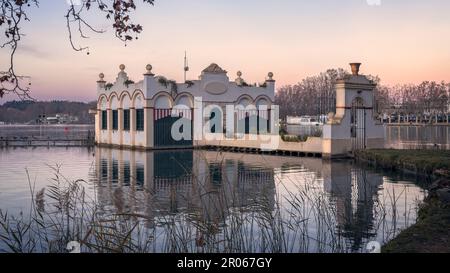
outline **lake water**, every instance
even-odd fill
[[[83,179],[83,184],[87,191],[87,197],[98,205],[98,215],[142,215],[141,225],[151,239],[145,250],[151,252],[364,252],[368,242],[376,240],[382,244],[393,238],[403,229],[415,223],[418,203],[423,200],[426,193],[412,178],[406,178],[356,165],[350,161],[325,161],[315,158],[303,158],[203,151],[144,152],[101,148],[10,148],[0,149],[0,209],[13,215],[26,214],[32,203],[30,187],[36,192],[55,183],[55,168],[60,170],[59,176],[70,180]]]
[[[414,149],[418,148],[423,149],[450,149],[450,126],[445,125],[433,126],[390,126],[385,126],[385,130],[386,148],[407,149]],[[294,125],[287,125],[286,129],[289,134],[304,136],[321,136],[322,127],[317,127]]]
[[[440,126],[386,126],[386,131],[385,135],[386,139],[386,144],[387,148],[396,148],[403,149],[420,148],[443,149],[450,150],[450,126],[442,125]]]

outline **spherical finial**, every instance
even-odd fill
[[[125,66],[124,64],[121,64],[119,67],[120,70],[123,71],[124,71],[126,67]]]
[[[274,75],[273,72],[269,72],[268,75],[269,78],[272,79]]]
[[[241,77],[242,76],[242,72],[240,71],[238,71],[237,74],[238,77]]]
[[[100,81],[103,81],[105,76],[104,73],[100,73],[99,75]]]
[[[147,71],[145,75],[153,75],[152,70],[151,72],[152,68],[152,65],[148,64],[147,63],[146,68]]]

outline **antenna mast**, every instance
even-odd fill
[[[185,50],[184,63],[184,81],[185,83],[187,79],[186,77],[187,73],[189,70],[188,62],[187,58],[187,54]]]

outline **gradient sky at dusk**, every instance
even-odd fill
[[[135,12],[134,20],[145,28],[138,40],[130,43],[126,46],[115,38],[107,21],[96,12],[89,16],[95,26],[110,30],[102,35],[90,33],[90,39],[76,39],[78,44],[90,47],[90,55],[73,51],[69,44],[64,15],[67,5],[65,0],[41,0],[40,8],[30,11],[31,22],[27,22],[21,31],[26,34],[17,56],[16,71],[21,74],[32,76],[32,95],[39,100],[64,99],[86,101],[95,99],[96,81],[100,72],[104,72],[108,81],[114,81],[120,63],[125,63],[130,78],[136,81],[141,80],[147,63],[152,63],[154,73],[179,81],[183,80],[183,62],[184,50],[188,51],[190,66],[189,78],[196,79],[203,68],[215,61],[226,70],[233,81],[238,70],[243,71],[243,78],[248,82],[262,82],[269,71],[274,72],[278,87],[287,84],[294,84],[306,76],[318,74],[328,68],[347,67],[349,62],[358,61],[363,63],[362,72],[380,76],[384,84],[415,83],[423,80],[450,81],[450,0],[381,0],[381,6],[369,6],[366,0],[279,0],[275,1],[255,0],[156,0],[154,7],[139,4],[140,9]],[[6,69],[7,51],[0,49],[0,70]],[[10,95],[0,101],[17,99]]]

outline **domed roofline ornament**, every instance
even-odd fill
[[[227,73],[227,71],[222,69],[220,66],[215,63],[212,63],[206,68],[201,72],[203,73],[207,73],[220,74]]]

